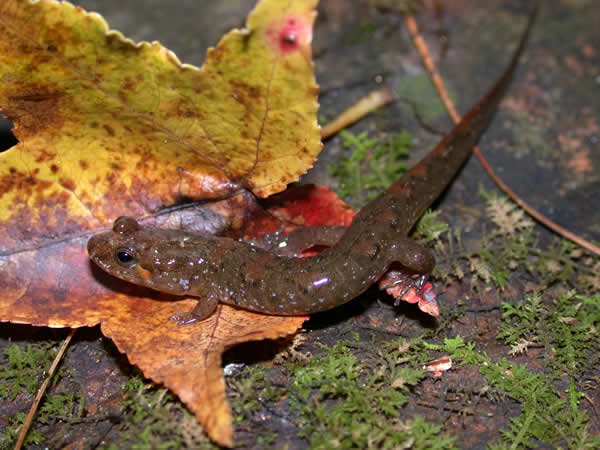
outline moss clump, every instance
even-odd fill
[[[355,134],[344,130],[340,132],[344,147],[349,150],[350,155],[329,166],[330,173],[339,180],[338,195],[348,201],[355,207],[361,207],[368,201],[374,198],[384,189],[388,187],[405,173],[407,168],[406,160],[410,152],[412,138],[408,134],[402,133],[392,136],[382,141],[374,138],[369,138],[367,132]]]
[[[509,429],[499,431],[502,438],[489,448],[533,448],[543,444],[551,446],[565,446],[569,448],[600,448],[600,437],[591,435],[587,425],[589,418],[587,412],[580,407],[579,400],[585,395],[576,389],[575,369],[579,375],[597,364],[598,337],[591,338],[590,333],[598,327],[600,297],[594,298],[582,298],[578,306],[565,306],[564,313],[574,307],[581,310],[582,321],[578,330],[568,331],[558,324],[560,320],[553,321],[547,331],[535,334],[544,334],[544,340],[552,343],[551,354],[556,356],[556,363],[548,364],[545,373],[533,373],[524,365],[516,364],[506,359],[494,362],[486,355],[475,351],[475,343],[465,343],[460,336],[452,339],[446,339],[443,345],[426,345],[430,349],[451,353],[453,361],[465,364],[476,364],[492,389],[513,399],[521,404],[521,414],[510,419]],[[527,335],[531,337],[534,333],[532,317],[542,304],[534,300],[517,306],[505,307],[505,320],[500,334],[500,338],[510,343]],[[568,375],[566,395],[554,385],[564,380],[565,369]],[[551,315],[561,311],[559,306]],[[583,320],[587,314],[593,318]],[[576,348],[581,354],[576,355]]]
[[[359,363],[350,348],[361,345],[357,339],[353,342],[340,342],[330,348],[322,348],[326,351],[293,372],[290,393],[290,404],[293,411],[297,412],[300,422],[300,435],[309,439],[311,448],[453,448],[454,439],[440,433],[441,426],[429,423],[418,417],[408,420],[402,420],[401,408],[409,401],[408,391],[426,376],[421,366],[421,357],[418,351],[419,345],[402,340],[373,353]]]
[[[20,394],[24,392],[31,394],[35,393],[43,379],[44,373],[50,366],[57,352],[53,342],[48,343],[31,344],[23,345],[11,344],[4,349],[0,364],[0,398],[4,399],[13,400]]]
[[[173,449],[181,447],[214,449],[218,448],[209,441],[194,418],[185,408],[178,399],[165,388],[161,388],[150,382],[145,381],[140,375],[134,375],[122,387],[124,394],[122,405],[121,430],[118,441],[110,444],[106,449],[129,448],[142,448]]]

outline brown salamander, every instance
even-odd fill
[[[120,217],[115,221],[112,231],[95,235],[88,241],[88,251],[91,259],[101,268],[116,277],[166,293],[199,297],[198,305],[190,312],[180,318],[183,322],[203,319],[210,316],[220,302],[267,314],[294,315],[314,313],[334,308],[353,299],[382,277],[392,264],[401,266],[406,277],[429,274],[434,266],[434,258],[430,252],[408,238],[407,234],[418,219],[447,186],[463,164],[491,120],[509,84],[533,22],[534,12],[508,68],[491,89],[435,148],[406,175],[368,204],[356,215],[352,223],[335,244],[315,256],[304,258],[284,256],[232,239],[203,234],[141,226],[131,217]],[[422,280],[414,285],[422,286]]]

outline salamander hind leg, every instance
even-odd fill
[[[398,238],[390,247],[390,256],[392,260],[391,262],[396,262],[402,265],[404,268],[421,275],[427,275],[432,271],[435,265],[435,259],[431,251],[427,248],[408,238]]]
[[[209,317],[214,313],[218,305],[218,300],[213,297],[211,298],[206,298],[200,299],[195,307],[190,311],[182,313],[177,313],[170,317],[170,320],[174,320],[178,322],[179,325],[185,325],[190,324],[207,319]]]
[[[420,308],[422,303],[429,303],[433,302],[436,309],[435,296],[429,283],[426,284],[427,277],[435,265],[435,260],[430,250],[407,238],[402,238],[390,246],[389,255],[391,265],[386,273],[382,278],[379,285],[380,289],[385,290],[394,297],[396,307],[401,300],[413,303],[419,302]],[[434,299],[428,301],[432,294]]]

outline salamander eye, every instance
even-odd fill
[[[129,268],[134,267],[137,263],[137,257],[135,251],[129,248],[120,248],[115,251],[115,256],[119,264],[125,267]]]

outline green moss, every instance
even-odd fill
[[[598,448],[600,444],[600,438],[589,435],[587,413],[578,407],[578,401],[572,402],[570,398],[579,396],[571,382],[567,391],[567,398],[563,398],[561,394],[550,382],[549,378],[544,374],[531,373],[525,366],[515,364],[506,360],[493,364],[483,364],[480,370],[492,387],[502,389],[512,398],[520,403],[522,408],[521,415],[510,419],[509,429],[501,431],[503,444],[513,448],[526,447],[531,448],[539,446],[540,442],[553,446],[566,445],[570,448]]]
[[[31,394],[35,393],[43,379],[45,372],[50,366],[57,352],[53,342],[49,343],[27,344],[26,346],[14,344],[9,345],[4,349],[2,359],[0,363],[0,398],[14,400],[16,396],[24,392]]]
[[[521,404],[521,414],[511,419],[509,428],[501,431],[498,441],[489,448],[508,448],[537,447],[541,445],[575,448],[599,448],[600,439],[590,435],[587,414],[580,404],[583,374],[595,369],[600,362],[600,337],[597,332],[600,322],[600,298],[598,294],[600,258],[588,256],[568,241],[557,239],[547,248],[541,248],[533,224],[518,207],[504,197],[480,190],[487,203],[487,212],[492,224],[481,239],[464,245],[460,229],[448,234],[449,243],[439,248],[447,259],[441,258],[444,275],[466,278],[470,273],[473,287],[482,279],[486,288],[491,285],[501,290],[515,284],[511,277],[513,272],[519,274],[519,279],[526,278],[538,293],[515,303],[502,302],[503,318],[497,338],[508,344],[507,357],[525,353],[533,347],[542,349],[543,373],[534,373],[525,366],[516,364],[506,359],[494,362],[486,354],[475,351],[475,343],[466,343],[459,337],[445,340],[443,345],[424,345],[427,349],[451,353],[453,360],[465,364],[476,364],[487,380],[491,391],[506,395]]]
[[[340,131],[344,147],[350,151],[350,156],[330,165],[329,170],[331,174],[339,180],[338,195],[346,200],[353,206],[358,207],[362,206],[368,201],[374,198],[384,189],[388,187],[405,173],[407,168],[406,162],[411,146],[411,137],[405,133],[397,134],[383,141],[377,139],[369,138],[367,132],[363,132],[357,135],[347,131]]]
[[[596,367],[600,360],[600,335],[596,332],[600,324],[600,295],[592,297],[580,296],[570,292],[550,302],[543,302],[538,294],[514,305],[503,303],[503,321],[498,337],[510,345],[513,353],[524,353],[530,345],[542,345],[551,351],[544,353],[545,365],[553,379],[562,380],[567,373],[572,382],[576,377],[591,367]]]
[[[12,344],[4,348],[0,371],[0,397],[9,401],[13,401],[21,394],[34,394],[39,388],[45,375],[57,353],[57,344],[52,342],[22,345]],[[48,425],[53,424],[60,420],[67,421],[82,411],[78,407],[81,402],[82,395],[63,392],[47,394],[43,397],[35,418],[34,425],[44,424]],[[4,433],[0,437],[0,448],[11,448],[14,444],[21,429],[26,416],[26,412],[20,412],[8,419],[8,423]],[[40,431],[33,428],[28,433],[25,441],[26,445],[40,444],[45,441]],[[54,386],[65,374],[65,370],[60,369],[55,375],[52,381]]]
[[[441,221],[438,217],[440,212],[438,211],[427,210],[419,220],[415,226],[414,232],[412,233],[411,237],[422,242],[432,242],[441,243],[440,239],[443,233],[447,232],[449,228],[447,223]]]
[[[260,410],[263,406],[261,402],[275,402],[285,395],[285,389],[273,386],[267,376],[265,366],[254,366],[252,367],[246,367],[242,372],[231,378],[228,378],[228,384],[232,391],[231,405],[234,415],[234,423],[237,424],[250,420],[255,413]],[[261,440],[268,439],[264,435]]]
[[[163,449],[180,448],[184,445],[191,448],[216,448],[203,433],[201,428],[177,398],[166,389],[146,381],[141,376],[137,375],[130,378],[122,387],[124,394],[122,405],[121,430],[118,441],[111,444],[105,448],[130,448],[139,449],[150,448]]]
[[[452,278],[463,279],[470,270],[473,282],[471,287],[475,290],[485,289],[491,285],[503,291],[512,281],[510,276],[514,273],[530,278],[529,288],[542,292],[551,287],[560,286],[565,290],[573,289],[584,295],[593,295],[600,284],[600,258],[586,256],[577,246],[566,240],[557,238],[545,248],[539,245],[539,232],[535,229],[533,221],[527,217],[523,211],[505,197],[493,192],[487,192],[480,187],[480,193],[487,201],[486,211],[492,226],[479,241],[470,240],[466,245],[463,241],[462,230],[456,229],[447,235],[448,243],[436,246],[438,264],[433,274],[447,283]],[[483,281],[483,289],[477,282]]]
[[[13,449],[26,418],[27,414],[23,412],[19,412],[13,416],[9,417],[7,425],[4,433],[0,435],[0,449],[3,450]],[[41,445],[45,440],[43,434],[36,430],[30,429],[25,439],[24,444],[25,446],[32,445]]]
[[[353,342],[340,342],[330,348],[323,347],[324,353],[293,372],[290,393],[290,406],[299,416],[300,435],[309,439],[311,448],[403,448],[408,445],[417,448],[452,448],[454,439],[440,434],[441,427],[427,423],[420,418],[402,421],[401,407],[407,403],[409,390],[422,380],[425,371],[420,367],[422,355],[418,351],[419,345],[405,340],[386,345],[378,351],[374,351],[360,361],[352,352],[352,347],[361,347],[358,340]]]
[[[81,404],[82,398],[81,394],[74,394],[66,392],[59,392],[45,396],[36,416],[36,421],[40,423],[47,424],[53,423],[59,420],[67,421],[73,417],[81,416],[82,410],[77,406]]]
[[[545,373],[533,373],[524,365],[519,365],[504,359],[494,363],[487,355],[475,351],[474,343],[464,343],[460,337],[445,340],[444,345],[426,345],[428,349],[445,351],[452,354],[453,361],[465,364],[476,364],[492,389],[503,393],[521,404],[521,415],[510,419],[509,429],[500,431],[501,439],[490,448],[502,448],[537,447],[542,443],[551,446],[566,446],[570,448],[599,448],[600,437],[592,436],[588,428],[588,415],[578,404],[584,393],[577,390],[577,376],[597,366],[600,352],[600,338],[596,331],[600,323],[600,296],[587,297],[570,294],[549,303],[541,301],[539,295],[513,305],[503,304],[504,312],[499,338],[512,345],[509,353],[526,352],[528,345],[535,343],[550,349],[545,356]],[[554,384],[562,385],[567,380],[565,396]]]

